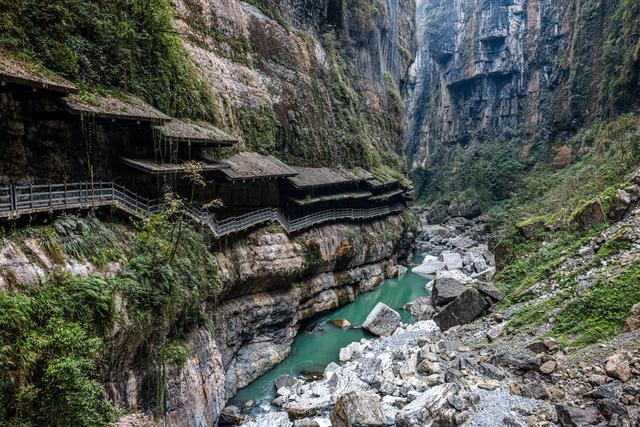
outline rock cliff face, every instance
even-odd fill
[[[291,162],[312,165],[333,164],[377,166],[381,163],[378,152],[399,153],[402,134],[402,104],[399,94],[414,53],[414,0],[369,0],[364,2],[349,0],[295,0],[281,1],[259,0],[244,2],[233,0],[175,0],[174,4],[179,13],[177,24],[189,51],[201,73],[218,94],[221,125],[239,134],[249,148],[272,153]]]
[[[166,373],[167,395],[165,421],[168,426],[191,425],[213,425],[226,403],[236,392],[285,359],[303,321],[352,301],[358,294],[376,288],[383,279],[395,275],[397,258],[407,255],[407,247],[403,247],[404,224],[401,217],[393,216],[364,225],[329,225],[303,234],[292,240],[284,234],[272,234],[262,231],[251,234],[216,253],[224,288],[223,302],[210,309],[212,328],[194,330],[187,340],[190,356],[183,367],[170,367]],[[144,373],[136,371],[135,354],[130,354],[121,371],[114,375],[107,389],[111,399],[127,407],[153,407],[144,394]]]
[[[350,302],[361,293],[376,288],[382,280],[397,274],[397,261],[409,253],[410,236],[402,216],[390,216],[364,224],[338,224],[322,226],[294,237],[259,229],[214,251],[223,287],[221,296],[206,309],[206,320],[185,335],[183,340],[188,355],[184,364],[178,366],[169,362],[162,369],[145,364],[145,350],[149,331],[141,329],[122,297],[116,304],[116,326],[104,337],[118,351],[107,356],[109,360],[101,375],[101,381],[110,400],[122,407],[135,408],[164,415],[166,425],[212,426],[217,421],[220,411],[237,390],[245,386],[286,358],[301,323],[319,314]],[[114,263],[98,269],[92,263],[67,260],[62,266],[36,239],[30,238],[23,242],[4,240],[0,243],[0,290],[37,286],[62,268],[71,274],[85,276],[97,271],[109,277],[121,268]],[[158,402],[158,390],[164,388],[164,402]]]
[[[480,0],[474,1],[452,0],[423,0],[418,4],[419,54],[411,73],[407,113],[408,128],[406,149],[413,169],[421,172],[428,186],[430,167],[449,162],[452,147],[464,147],[510,132],[534,141],[552,141],[566,132],[573,132],[599,118],[606,118],[631,109],[636,105],[640,89],[638,77],[640,69],[638,26],[640,14],[636,3],[622,0],[603,2],[587,0]]]

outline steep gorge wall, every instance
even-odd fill
[[[555,141],[600,119],[605,119],[633,109],[637,106],[640,92],[640,7],[637,2],[625,0],[604,1],[586,0],[424,0],[418,3],[418,33],[420,49],[411,73],[407,112],[406,151],[423,196],[432,192],[436,170],[450,163],[459,151],[496,138],[521,139],[522,157],[526,158],[532,146],[540,142],[546,149]]]
[[[399,96],[406,79],[406,73],[414,53],[414,0],[337,0],[277,1],[259,0],[245,3],[237,0],[177,0],[173,3],[178,11],[177,26],[190,54],[207,83],[214,89],[218,102],[219,124],[239,134],[248,148],[274,154],[293,163],[309,165],[334,165],[378,167],[384,165],[399,169],[402,133],[402,103]]]

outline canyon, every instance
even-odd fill
[[[638,303],[640,166],[640,6],[634,0],[181,0],[123,1],[99,8],[91,0],[70,0],[47,6],[28,0],[5,4],[0,25],[0,397],[0,422],[23,425],[210,426],[237,424],[245,427],[470,426],[624,426],[638,424],[640,379]],[[293,366],[314,349],[297,354],[298,345],[323,343],[333,359],[309,371]],[[419,297],[391,307],[366,298]],[[250,398],[262,377],[272,392]],[[369,216],[353,213],[365,209],[380,211]],[[283,224],[309,220],[297,229]]]

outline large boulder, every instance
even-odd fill
[[[632,203],[632,199],[630,194],[624,190],[617,190],[610,202],[609,207],[607,213],[608,218],[614,221],[618,221],[622,219],[626,214],[629,210]]]
[[[478,290],[485,295],[498,302],[504,300],[505,294],[487,283],[482,282],[478,284]]]
[[[442,311],[435,315],[433,319],[440,329],[444,331],[458,325],[468,324],[483,314],[491,305],[487,298],[482,295],[477,289],[469,288],[450,303],[444,307]]]
[[[463,202],[463,203],[449,205],[448,212],[451,217],[462,217],[470,220],[479,217],[482,213],[482,211],[480,203],[476,201]]]
[[[444,263],[437,258],[433,256],[426,256],[422,264],[412,269],[413,273],[426,277],[431,276],[442,270],[446,267]]]
[[[438,274],[434,282],[432,293],[432,301],[434,306],[442,306],[448,304],[460,295],[467,289],[471,279],[463,273],[459,271],[449,271]]]
[[[299,380],[296,378],[292,376],[287,375],[283,375],[276,378],[274,385],[275,385],[275,389],[278,390],[284,388],[291,388],[298,384]]]
[[[462,269],[463,265],[463,260],[462,256],[458,253],[449,251],[441,252],[440,259],[447,269],[448,270],[458,270]]]
[[[575,220],[580,229],[584,230],[588,230],[592,228],[597,225],[602,224],[605,220],[605,214],[600,200],[596,200],[589,203],[576,212],[575,216]]]
[[[380,398],[376,393],[350,392],[340,397],[337,401],[335,407],[330,416],[331,423],[333,427],[381,427],[386,425],[386,419]]]
[[[605,370],[610,377],[614,378],[623,382],[628,381],[631,377],[631,369],[629,360],[622,354],[615,354],[607,359],[605,366]]]
[[[456,412],[449,404],[448,399],[457,393],[458,387],[452,384],[443,384],[431,388],[415,398],[412,402],[405,406],[396,416],[396,426],[401,427],[411,427],[429,425],[453,425],[445,422],[449,421]]]
[[[397,329],[401,322],[400,314],[383,303],[378,303],[370,313],[361,327],[374,334],[380,336],[390,336]]]
[[[581,408],[558,404],[555,408],[560,425],[564,427],[582,427],[596,425],[598,420],[597,411],[593,408],[587,408],[583,409]]]
[[[527,239],[532,239],[538,235],[544,229],[546,225],[544,217],[536,217],[524,221],[516,225],[516,228],[520,235],[521,235]]]
[[[429,224],[440,224],[444,222],[449,217],[448,211],[448,207],[445,205],[436,205],[427,209],[425,216]]]

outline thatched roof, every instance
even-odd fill
[[[242,152],[222,161],[230,167],[222,172],[231,180],[242,180],[263,179],[289,177],[297,174],[296,170],[287,165],[273,156],[259,154],[252,152]]]
[[[120,160],[125,164],[131,167],[150,174],[161,174],[180,173],[184,173],[186,169],[184,164],[159,163],[149,159],[140,159],[121,157]],[[225,168],[226,165],[219,163],[210,163],[200,162],[202,172],[217,171]]]
[[[299,206],[306,206],[323,202],[328,202],[346,200],[351,200],[362,199],[370,197],[373,194],[370,192],[363,191],[359,192],[352,192],[338,193],[327,195],[320,196],[316,197],[296,198],[292,197],[287,197],[287,199]]]
[[[351,171],[340,169],[320,168],[297,167],[293,168],[297,171],[297,175],[287,179],[293,186],[300,189],[304,189],[341,184],[362,182],[364,178]]]
[[[394,197],[401,195],[405,193],[405,189],[399,188],[401,189],[398,189],[381,194],[370,197],[370,200],[375,201],[385,201]]]
[[[162,135],[175,141],[182,142],[187,142],[231,146],[237,142],[237,138],[228,134],[212,125],[204,123],[198,124],[188,123],[174,118],[169,122],[155,127]]]
[[[170,121],[171,118],[140,99],[131,95],[107,96],[96,94],[92,94],[88,96],[72,95],[65,97],[62,101],[70,112],[77,115],[86,114],[105,119],[135,121],[156,122],[154,121],[165,122]]]
[[[72,83],[60,77],[50,74],[45,74],[34,69],[26,63],[15,59],[5,54],[0,53],[0,84],[4,85],[11,84],[23,86],[55,92],[63,94],[75,93],[79,91]]]

